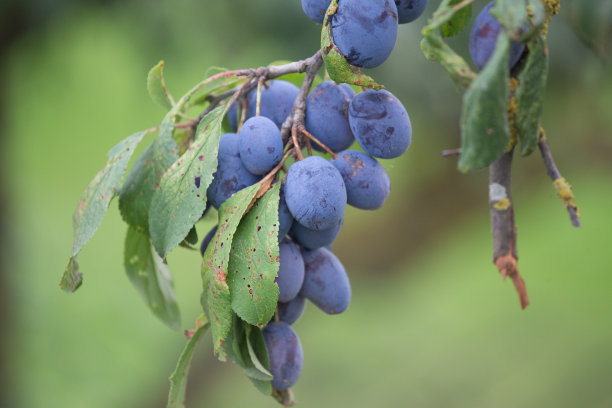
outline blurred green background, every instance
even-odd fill
[[[461,176],[455,169],[455,159],[441,159],[438,151],[459,146],[460,96],[440,67],[424,58],[419,49],[420,31],[425,19],[401,27],[394,54],[373,75],[404,102],[413,123],[413,145],[403,157],[384,162],[392,181],[392,193],[384,207],[374,213],[349,209],[345,226],[333,248],[350,274],[354,292],[350,309],[340,316],[327,316],[310,304],[295,328],[301,338],[305,359],[302,377],[293,388],[301,407],[611,407],[612,401],[612,264],[608,255],[612,248],[612,74],[579,40],[567,23],[569,16],[565,8],[550,26],[551,77],[546,99],[544,123],[560,169],[573,185],[582,213],[583,228],[574,230],[550,183],[539,155],[516,159],[514,185],[520,266],[533,304],[522,312],[510,281],[503,282],[492,263],[486,170]],[[72,245],[71,216],[85,186],[104,164],[108,149],[131,133],[158,124],[164,112],[148,99],[145,82],[149,67],[165,59],[167,84],[176,97],[201,79],[208,66],[256,67],[278,59],[295,60],[311,55],[318,48],[319,28],[303,15],[298,0],[166,1],[127,0],[122,2],[52,0],[5,0],[0,6],[0,126],[2,186],[2,268],[0,277],[1,371],[0,407],[165,407],[169,376],[186,341],[182,333],[165,328],[149,311],[123,273],[122,253],[125,230],[114,200],[100,230],[79,256],[85,285],[70,296],[57,287]],[[216,362],[208,334],[198,347],[188,386],[188,407],[274,407],[276,402],[258,393],[236,365]],[[168,257],[186,330],[200,313],[200,254],[179,249]],[[466,56],[465,35],[450,41]],[[208,231],[212,219],[197,225],[201,237]]]

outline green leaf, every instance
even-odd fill
[[[129,225],[141,231],[148,231],[149,224],[148,219],[150,205],[154,191],[164,173],[177,160],[176,144],[172,136],[174,125],[174,120],[171,111],[163,120],[157,137],[153,142],[141,155],[126,178],[119,197],[119,207],[122,217]]]
[[[501,24],[505,27],[507,33],[513,40],[519,40],[525,28],[525,25],[528,20],[526,2],[526,0],[496,0],[495,5],[491,8],[490,13],[499,20]]]
[[[458,34],[463,31],[463,29],[469,25],[471,17],[472,9],[472,4],[467,4],[469,5],[463,7],[456,12],[455,12],[453,16],[441,26],[441,32],[444,37],[450,37]],[[458,4],[463,0],[452,0],[450,4],[452,7]]]
[[[196,322],[196,330],[192,332],[191,336],[180,356],[175,369],[169,379],[171,385],[168,398],[167,408],[175,408],[184,407],[185,396],[187,381],[187,376],[191,362],[197,343],[203,334],[210,325],[205,315],[201,315]]]
[[[462,57],[455,52],[452,48],[447,45],[442,36],[442,27],[450,22],[455,14],[454,10],[450,4],[452,0],[443,0],[428,23],[422,30],[423,38],[421,42],[421,49],[427,59],[439,62],[448,73],[458,89],[463,91],[469,87],[472,81],[476,76]]]
[[[339,83],[344,83],[366,87],[378,90],[384,87],[375,82],[373,78],[361,73],[360,69],[349,64],[334,43],[331,28],[331,23],[328,24],[329,17],[335,13],[338,6],[336,0],[332,0],[327,10],[322,29],[321,36],[321,48],[323,60],[325,64],[327,72],[332,80]]]
[[[532,38],[528,44],[529,52],[525,67],[522,70],[519,76],[519,86],[516,90],[515,95],[518,107],[515,123],[521,145],[521,154],[524,156],[529,155],[537,146],[539,139],[539,131],[543,108],[544,94],[548,73],[548,52],[545,41],[539,35]]]
[[[163,75],[164,61],[161,61],[149,71],[147,81],[147,87],[149,94],[153,101],[166,110],[172,109],[174,102],[170,94],[168,93]]]
[[[234,235],[240,221],[254,199],[261,184],[255,184],[237,192],[224,202],[219,209],[218,214],[219,219],[217,232],[208,246],[203,259],[202,270],[203,292],[201,300],[204,311],[211,321],[214,350],[223,361],[225,356],[221,347],[230,329],[232,318],[231,300],[230,291],[226,281],[231,248]]]
[[[198,244],[199,240],[198,236],[197,231],[194,225],[190,230],[186,237],[185,236],[185,241],[187,244],[194,245]]]
[[[458,166],[460,171],[464,172],[488,166],[500,156],[508,145],[509,139],[509,127],[507,113],[507,105],[509,97],[509,69],[508,65],[510,41],[507,35],[502,31],[499,35],[495,50],[487,64],[470,86],[463,98],[463,108],[461,118],[461,154]]]
[[[184,154],[166,171],[152,197],[149,213],[149,229],[153,244],[159,255],[163,258],[184,239],[192,227],[201,217],[206,205],[206,191],[213,178],[213,174],[217,167],[217,154],[223,117],[227,108],[222,106],[215,109],[203,118],[198,127],[195,140]]]
[[[148,235],[129,226],[126,237],[124,255],[124,264],[128,277],[154,314],[171,328],[180,329],[180,314],[175,298],[172,280],[168,267],[153,249]]]
[[[78,267],[76,256],[97,230],[108,209],[110,203],[120,186],[120,182],[125,172],[130,159],[134,151],[143,138],[150,131],[141,131],[130,136],[109,150],[107,162],[104,168],[98,172],[85,191],[73,216],[73,230],[74,238],[71,256],[60,283],[61,288],[69,292],[76,290],[80,286],[82,277]]]
[[[60,288],[65,291],[70,293],[75,291],[81,286],[82,282],[82,276],[76,256],[72,256],[69,260],[68,264],[62,276],[60,283]]]
[[[279,266],[278,231],[278,208],[280,183],[276,183],[273,187],[257,201],[249,212],[242,220],[234,236],[229,262],[229,272],[227,279],[231,294],[231,302],[232,308],[237,315],[245,321],[253,325],[262,326],[268,323],[272,317],[276,308],[279,291],[278,286],[274,281],[277,275]]]

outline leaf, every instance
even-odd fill
[[[186,237],[185,238],[185,242],[188,244],[194,245],[198,244],[199,240],[198,236],[197,231],[194,225],[190,230]]]
[[[261,336],[261,330],[248,324],[234,314],[231,327],[224,343],[223,348],[229,358],[236,364],[243,369],[244,373],[252,380],[263,383],[269,383],[273,378],[269,370],[269,363],[264,341],[263,344],[264,349],[262,352],[261,348],[263,337],[261,339],[257,338],[257,332]],[[253,351],[257,365],[255,364],[249,348]],[[262,386],[266,388],[265,384],[256,383],[256,386]],[[270,387],[268,394],[272,391]],[[254,334],[251,331],[257,330]]]
[[[453,9],[450,4],[452,0],[443,0],[428,23],[422,30],[423,38],[421,42],[421,49],[427,59],[439,62],[449,75],[459,90],[463,91],[469,87],[476,75],[462,57],[446,44],[441,34],[443,26],[451,21],[456,12]]]
[[[149,229],[153,244],[159,255],[163,258],[184,239],[192,227],[200,218],[206,206],[206,191],[212,180],[217,167],[217,154],[223,117],[227,108],[223,106],[216,108],[202,119],[198,127],[195,140],[185,153],[166,171],[152,197],[149,213]]]
[[[124,264],[128,277],[154,314],[171,328],[180,329],[180,314],[175,298],[172,280],[168,267],[154,250],[146,233],[137,230],[132,227],[128,227],[124,253]]]
[[[230,329],[232,321],[232,315],[230,291],[226,281],[231,248],[234,234],[241,219],[251,204],[259,189],[260,184],[255,184],[237,192],[224,202],[219,209],[218,214],[219,219],[217,233],[208,246],[203,258],[202,271],[203,291],[201,299],[203,309],[211,321],[214,350],[223,361],[225,356],[221,347]]]
[[[472,83],[463,98],[463,108],[461,118],[461,137],[462,141],[461,154],[458,166],[460,171],[465,172],[471,169],[476,169],[488,166],[503,153],[509,142],[509,127],[507,113],[507,106],[509,95],[509,70],[508,66],[510,42],[508,36],[502,31],[499,36],[494,52],[484,68]]]
[[[501,24],[505,27],[507,33],[513,40],[519,40],[526,27],[525,26],[527,21],[528,21],[526,0],[496,0],[495,5],[491,8],[490,13],[499,20]]]
[[[162,176],[165,172],[177,159],[176,144],[172,137],[174,122],[172,111],[162,121],[157,138],[147,148],[137,160],[126,179],[120,193],[119,202],[119,209],[124,220],[131,226],[141,231],[148,231],[149,224],[148,219],[150,205],[154,191]]]
[[[321,36],[321,48],[323,60],[325,64],[327,72],[332,80],[339,83],[344,83],[366,87],[378,90],[384,87],[375,82],[373,78],[361,73],[360,69],[349,64],[334,43],[331,28],[331,23],[328,24],[329,16],[335,14],[337,7],[337,0],[332,0],[327,10],[322,29]]]
[[[538,35],[528,42],[529,52],[525,67],[522,70],[519,76],[519,85],[515,92],[515,96],[518,107],[515,123],[518,132],[518,136],[521,143],[521,154],[524,156],[529,155],[538,146],[540,124],[543,108],[544,94],[548,73],[548,51],[545,42],[542,37]]]
[[[169,378],[170,384],[170,388],[168,398],[167,408],[173,408],[184,407],[185,396],[187,381],[187,376],[191,362],[197,343],[203,334],[210,325],[205,315],[201,315],[196,322],[196,328],[193,332],[180,356],[175,369]]]
[[[81,286],[82,282],[82,276],[76,256],[72,256],[69,260],[68,264],[64,272],[60,282],[60,288],[65,291],[70,293],[75,291]]]
[[[141,131],[130,136],[109,150],[107,162],[104,168],[98,172],[86,189],[73,216],[73,228],[74,238],[71,256],[60,283],[60,287],[65,291],[72,292],[80,287],[82,276],[78,266],[76,256],[94,234],[101,223],[110,203],[120,186],[120,182],[125,172],[130,159],[134,151],[143,138],[150,131]]]
[[[167,90],[163,73],[164,61],[161,61],[149,71],[147,81],[147,89],[152,100],[164,109],[168,110],[172,109],[174,103],[173,99]]]
[[[278,207],[280,183],[276,183],[272,188],[257,201],[249,212],[242,220],[234,236],[229,262],[229,272],[227,279],[231,294],[231,305],[236,314],[246,322],[260,327],[268,323],[272,317],[276,308],[279,292],[278,285],[274,282],[278,272],[279,264],[278,233]]]
[[[441,32],[444,37],[450,37],[458,34],[462,32],[465,27],[467,27],[470,22],[472,10],[472,4],[467,4],[469,5],[463,7],[456,11],[452,17],[441,26]],[[463,0],[452,0],[450,3],[451,7],[458,4]]]

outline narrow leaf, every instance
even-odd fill
[[[70,293],[75,291],[81,286],[82,282],[82,276],[76,256],[72,256],[70,259],[61,279],[60,284],[60,288],[65,291]]]
[[[248,325],[246,328],[246,343],[249,356],[255,368],[256,368],[262,373],[268,375],[268,380],[272,380],[272,375],[269,370],[269,360],[267,350],[261,329],[253,326]]]
[[[262,352],[260,340],[257,335],[261,336],[261,330],[249,325],[234,314],[233,315],[232,325],[223,344],[223,349],[231,360],[236,364],[243,369],[244,373],[252,380],[264,383],[272,380],[272,376],[269,371],[269,363],[265,343],[263,343],[264,350]],[[253,358],[249,349],[251,349],[257,361],[257,367],[255,364]],[[249,340],[249,335],[254,339]],[[251,332],[256,330],[256,334]],[[259,387],[260,383],[255,385]]]
[[[229,272],[227,279],[231,294],[231,305],[237,315],[250,324],[260,326],[267,324],[273,315],[277,304],[279,291],[278,286],[274,281],[277,275],[279,266],[278,231],[278,207],[280,183],[276,183],[271,190],[264,194],[242,220],[234,236],[229,262]]]
[[[472,10],[472,4],[468,4],[460,9],[454,13],[452,17],[441,26],[441,32],[444,37],[448,37],[456,35],[462,32],[464,28],[468,26],[470,22]],[[463,0],[453,0],[449,3],[452,7],[458,4]]]
[[[241,219],[251,204],[260,187],[258,183],[237,192],[222,204],[218,212],[219,221],[217,233],[208,246],[203,258],[202,270],[203,292],[201,300],[204,311],[211,320],[213,340],[215,352],[219,353],[220,359],[226,358],[221,348],[230,329],[232,321],[232,315],[230,291],[226,281],[227,280],[228,266],[234,234]]]
[[[176,144],[172,137],[174,122],[172,114],[168,114],[163,120],[157,137],[153,142],[141,155],[126,178],[119,197],[119,208],[123,218],[129,225],[141,231],[148,231],[148,218],[150,205],[154,191],[162,176],[165,172],[177,159]]]
[[[180,314],[175,298],[172,279],[167,265],[157,254],[153,248],[147,234],[129,226],[126,237],[124,255],[124,264],[128,277],[154,314],[171,328],[180,329]]]
[[[509,74],[508,62],[510,41],[507,35],[502,31],[499,35],[495,50],[489,61],[464,94],[461,121],[461,137],[462,141],[461,154],[458,166],[460,171],[465,172],[471,169],[476,169],[488,166],[502,154],[509,142],[509,127],[507,113]]]
[[[528,44],[529,52],[525,67],[521,72],[519,76],[519,86],[516,91],[515,95],[518,107],[515,124],[521,144],[521,154],[524,156],[529,155],[538,146],[540,124],[543,108],[544,94],[548,73],[548,52],[545,41],[539,35],[532,38]]]
[[[149,94],[153,101],[166,110],[170,110],[173,106],[174,102],[171,96],[168,92],[166,86],[163,73],[164,61],[161,61],[149,71],[147,81],[147,87]]]
[[[203,118],[198,127],[196,139],[184,154],[166,171],[153,195],[149,212],[149,229],[152,241],[159,255],[163,258],[184,239],[192,227],[200,218],[206,206],[206,191],[211,182],[217,166],[217,154],[222,123],[226,108],[218,107]]]
[[[193,226],[185,238],[185,241],[187,244],[194,245],[198,244],[199,240],[196,228]]]
[[[109,150],[107,163],[103,169],[98,172],[85,191],[73,216],[73,230],[74,238],[71,256],[60,283],[61,288],[69,292],[76,290],[81,285],[82,276],[78,266],[76,255],[95,233],[107,211],[110,203],[120,186],[120,182],[125,172],[130,159],[135,149],[149,131],[141,131],[130,136]]]
[[[191,362],[197,343],[210,324],[204,315],[201,315],[198,319],[196,323],[197,328],[193,332],[180,356],[175,369],[169,379],[171,385],[168,398],[167,408],[184,408],[185,395],[187,382],[187,376]]]
[[[491,14],[499,20],[502,25],[506,28],[506,31],[512,39],[519,40],[522,34],[526,29],[526,24],[528,20],[526,0],[496,0],[495,5],[491,10]]]

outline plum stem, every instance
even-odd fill
[[[332,156],[333,159],[336,159],[336,156],[334,152],[310,133],[306,130],[305,126],[301,125],[303,126],[299,126],[299,131],[303,134],[309,139],[315,142],[316,143],[328,153]]]

